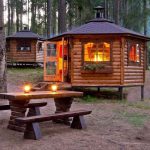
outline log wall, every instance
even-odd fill
[[[124,85],[140,85],[144,84],[145,80],[145,58],[144,60],[145,54],[145,42],[140,41],[141,47],[141,61],[139,65],[132,65],[128,63],[128,52],[126,39],[123,41],[125,41],[124,44]],[[133,40],[134,42],[134,39]]]
[[[82,61],[82,40],[76,39],[74,39],[72,51],[72,55],[71,66],[72,66],[71,71],[71,82],[73,86],[119,86],[121,83],[122,76],[121,71],[121,49],[120,42],[122,40],[116,39],[112,40],[112,63],[113,73],[107,74],[102,73],[96,74],[83,74],[81,73]]]
[[[7,53],[7,62],[38,62],[43,60],[43,52],[41,52],[37,54],[35,53],[37,52],[36,49],[36,44],[37,40],[32,40],[31,38],[31,51],[27,51],[25,52],[21,51],[17,51],[17,39],[11,39],[10,42],[10,49]]]
[[[43,64],[44,60],[44,51],[37,51],[36,54],[36,62],[42,62]]]

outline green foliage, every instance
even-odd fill
[[[150,118],[148,117],[150,116],[143,114],[135,113],[123,112],[122,114],[123,118],[124,116],[126,120],[131,124],[137,127],[142,126],[143,126],[145,121]]]
[[[83,102],[92,102],[92,103],[97,101],[98,99],[96,97],[89,95],[87,95],[83,97]]]
[[[84,70],[89,70],[94,71],[102,69],[106,66],[105,65],[100,63],[95,63],[91,64],[84,64],[82,68]]]

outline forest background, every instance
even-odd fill
[[[52,37],[66,31],[77,27],[81,25],[94,18],[95,13],[93,8],[97,6],[101,5],[105,7],[105,18],[109,19],[113,21],[117,24],[143,34],[150,36],[150,0],[4,0],[4,10],[5,28],[5,32],[6,36],[10,35],[16,32],[21,30],[25,27],[38,34],[44,37]],[[148,51],[150,51],[150,47],[148,43]],[[148,57],[149,59],[149,54]]]

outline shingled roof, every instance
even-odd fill
[[[14,38],[20,38],[33,39],[43,39],[37,34],[36,34],[29,30],[25,29],[25,30],[20,31],[13,34],[7,37],[7,39]]]
[[[115,24],[111,21],[103,18],[104,19],[99,18],[95,18],[97,19],[94,19],[81,26],[64,33],[55,37],[48,39],[51,40],[57,40],[61,38],[62,37],[72,36],[77,35],[116,35],[129,36],[133,36],[139,38],[145,39],[146,40],[150,40],[150,38],[141,34],[128,29]]]

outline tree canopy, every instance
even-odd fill
[[[78,26],[93,18],[94,18],[94,11],[93,9],[95,6],[102,5],[105,7],[105,14],[106,18],[114,20],[115,23],[141,33],[148,34],[149,29],[148,26],[150,15],[150,0],[135,0],[137,1],[131,0],[5,0],[5,13],[8,16],[5,22],[7,36],[17,31],[22,30],[24,26],[28,26],[32,31],[40,34],[46,36],[52,36],[73,28]]]

